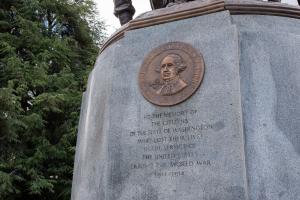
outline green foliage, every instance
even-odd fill
[[[71,182],[72,178],[77,128],[82,93],[85,89],[87,76],[93,65],[98,51],[98,46],[102,44],[104,37],[104,24],[96,18],[95,6],[92,0],[1,0],[0,7],[0,196],[1,200],[37,199],[41,200],[70,199]]]

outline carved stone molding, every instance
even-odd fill
[[[139,16],[135,19],[123,26],[118,30],[109,38],[105,42],[100,51],[100,53],[110,45],[116,41],[124,37],[124,32],[131,30],[142,28],[146,27],[170,22],[189,18],[208,14],[228,10],[231,15],[269,15],[286,17],[295,18],[300,18],[300,7],[281,3],[268,2],[260,1],[249,1],[241,0],[243,1],[231,0],[210,0],[208,1],[194,1],[170,7],[147,12]]]

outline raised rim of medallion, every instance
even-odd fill
[[[202,82],[205,71],[205,64],[203,56],[201,52],[194,48],[191,44],[183,42],[173,41],[175,42],[170,42],[162,44],[159,46],[151,50],[146,56],[140,68],[139,73],[138,79],[139,87],[141,93],[145,99],[155,105],[160,106],[173,106],[182,103],[188,99],[197,91],[200,86]],[[181,51],[189,55],[192,61],[193,65],[193,74],[191,78],[190,85],[188,85],[186,89],[173,95],[161,96],[157,95],[153,95],[153,92],[148,91],[145,85],[145,77],[153,59],[162,53],[167,51],[171,51],[176,50]]]

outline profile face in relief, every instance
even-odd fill
[[[145,99],[155,105],[162,106],[172,106],[182,102],[189,98],[200,86],[204,73],[204,61],[202,55],[198,52],[199,51],[189,44],[181,42],[168,42],[157,47],[150,51],[145,58],[139,72],[138,79],[140,90]]]
[[[162,81],[162,84],[160,88],[155,92],[160,95],[167,96],[174,94],[184,89],[188,84],[180,78],[180,73],[186,69],[186,67],[184,64],[183,60],[180,55],[174,54],[170,54],[168,55],[162,59],[160,67],[160,77]]]

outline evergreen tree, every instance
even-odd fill
[[[80,110],[81,96],[87,81],[87,76],[93,65],[98,52],[98,47],[102,42],[105,36],[103,23],[95,18],[95,6],[91,0],[1,0],[0,5],[0,196],[1,200],[37,199],[41,200],[70,199],[70,195],[78,120]]]

